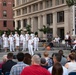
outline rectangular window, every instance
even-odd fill
[[[5,0],[3,3],[3,6],[7,6],[7,4]]]
[[[7,11],[5,9],[3,12],[3,17],[7,17]]]
[[[58,5],[59,5],[59,0],[55,0],[55,4]]]
[[[57,12],[57,23],[62,22],[64,22],[64,11],[59,11],[61,12]]]
[[[7,27],[7,21],[3,21],[3,27]]]
[[[23,19],[23,27],[26,27],[27,25],[27,19]]]
[[[15,27],[15,22],[13,20],[13,27]]]
[[[27,8],[25,7],[23,8],[22,9],[22,14],[26,14],[27,12]]]
[[[22,27],[21,26],[21,22],[22,21],[18,20],[17,23],[18,28]]]
[[[51,13],[49,14],[47,14],[47,24],[49,25],[53,23],[53,14]]]
[[[64,0],[60,0],[62,1],[62,4],[64,4]]]

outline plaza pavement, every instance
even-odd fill
[[[52,54],[59,51],[60,50],[57,49],[53,50],[47,50],[49,54],[50,58]],[[44,49],[40,48],[39,51],[35,51],[35,55],[36,53],[40,53],[43,58],[43,52],[47,49]],[[0,52],[0,61],[2,61],[2,56],[8,54],[10,52],[2,52],[4,51]],[[70,50],[63,50],[65,56],[69,56],[68,55],[70,52]],[[15,55],[19,52],[13,52],[14,56]],[[28,51],[24,51],[23,53],[28,53]]]

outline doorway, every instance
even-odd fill
[[[62,41],[64,38],[64,28],[58,28],[58,35],[61,39]]]

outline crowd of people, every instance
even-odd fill
[[[28,53],[19,52],[17,53],[15,61],[13,59],[13,53],[11,53],[11,52],[6,55],[3,56],[3,60],[4,61],[0,62],[0,68],[2,71],[2,75],[6,75],[7,72],[9,75],[69,75],[69,73],[74,72],[76,72],[76,51],[72,50],[74,51],[71,51],[67,57],[63,54],[63,50],[59,50],[58,52],[52,54],[52,55],[50,58],[48,51],[44,51],[43,54],[44,55],[39,54],[35,54],[32,56]]]
[[[9,48],[10,52],[14,52],[15,50],[18,51],[21,47],[22,52],[23,51],[25,50],[25,52],[28,48],[29,54],[33,55],[34,53],[34,51],[38,50],[38,44],[39,40],[38,36],[33,33],[32,33],[29,35],[27,31],[26,33],[22,31],[21,32],[20,36],[16,31],[14,35],[13,35],[11,31],[9,36],[8,37],[5,31],[3,35],[2,34],[2,39],[0,36],[0,45],[2,46],[3,44],[3,48],[5,51],[6,53],[8,48]],[[33,49],[34,49],[34,50],[33,51]]]

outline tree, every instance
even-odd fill
[[[31,34],[31,25],[27,25],[26,27],[26,31],[30,34]]]
[[[50,32],[50,28],[45,26],[45,25],[42,26],[44,27],[38,30],[42,32],[45,34],[46,34]]]
[[[67,4],[69,7],[73,5],[76,5],[76,0],[66,0]]]

